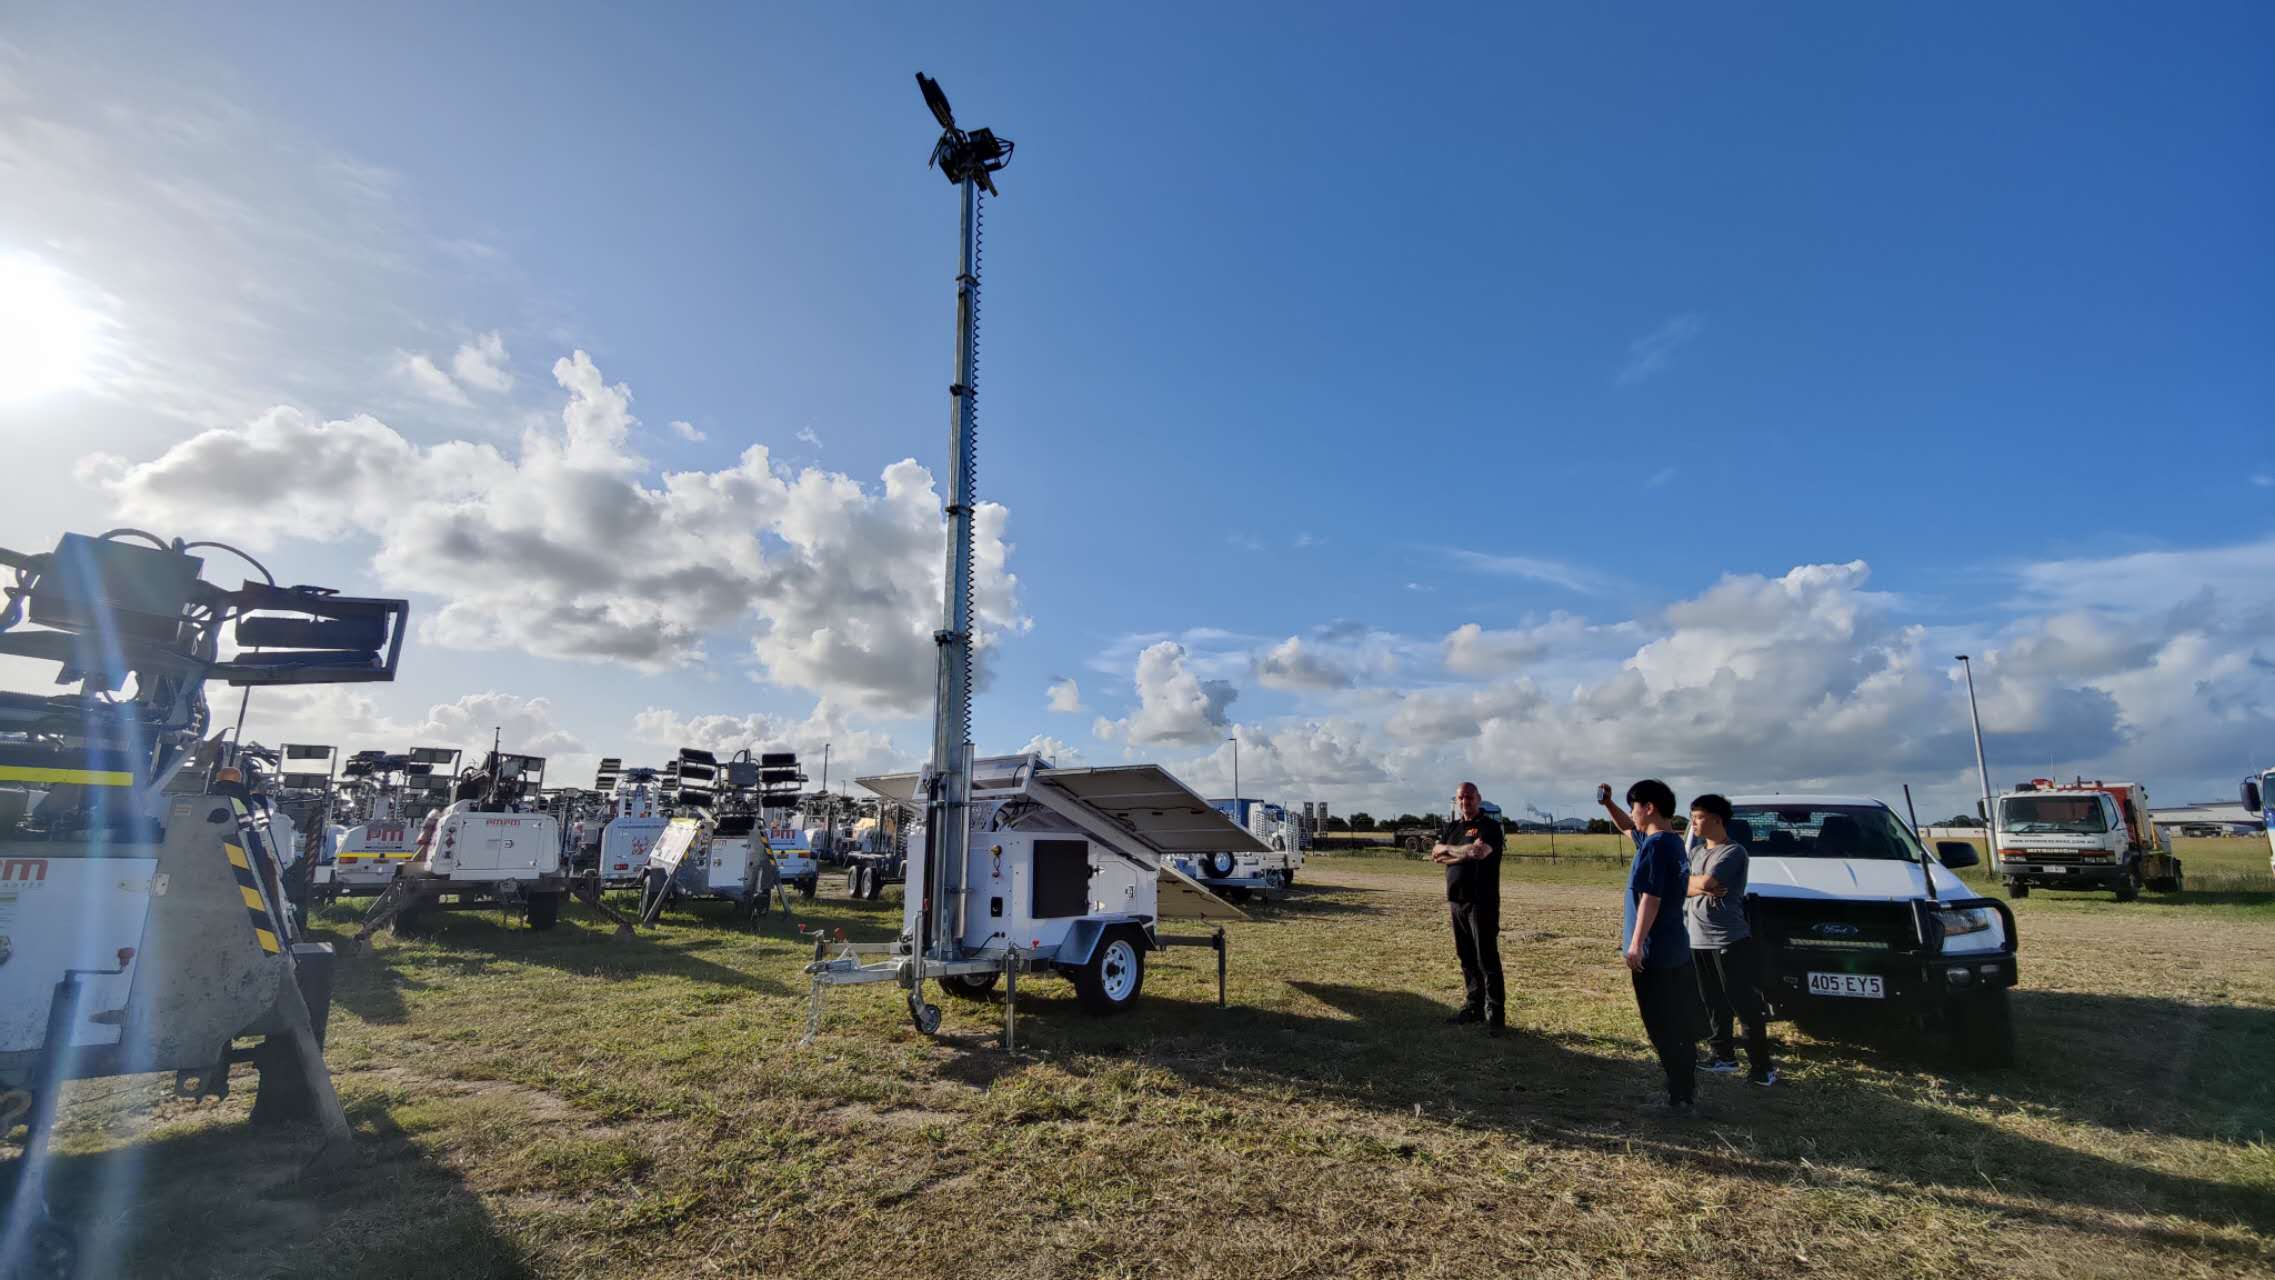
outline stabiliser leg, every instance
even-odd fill
[[[598,873],[588,877],[581,876],[571,881],[569,898],[616,925],[613,935],[614,940],[630,940],[635,934],[633,921],[604,904],[602,897]]]

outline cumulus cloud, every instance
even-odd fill
[[[777,467],[765,446],[752,446],[728,469],[657,474],[627,446],[636,424],[629,387],[608,381],[582,350],[553,365],[565,398],[557,426],[526,429],[514,454],[461,440],[421,446],[370,416],[328,421],[278,407],[242,426],[204,430],[142,464],[96,456],[80,468],[126,519],[271,543],[294,537],[372,540],[371,565],[384,587],[440,598],[421,634],[445,645],[624,663],[652,671],[706,661],[713,636],[739,632],[759,675],[868,714],[914,714],[929,699],[945,536],[932,474],[910,459],[888,466],[874,488],[844,474]],[[975,618],[981,655],[1003,635],[1022,629],[1002,505],[982,502],[975,512]]]
[[[438,367],[430,357],[423,353],[400,353],[397,370],[422,394],[438,402],[456,407],[471,407],[471,400],[446,371]]]
[[[506,367],[508,357],[501,333],[494,330],[480,335],[460,346],[453,357],[452,371],[459,384],[488,392],[501,393],[511,390],[516,381]]]
[[[1319,690],[1349,688],[1354,682],[1352,672],[1346,665],[1315,647],[1307,647],[1301,637],[1290,636],[1270,649],[1255,655],[1253,671],[1256,680],[1266,687],[1285,690]]]
[[[1070,677],[1056,680],[1049,685],[1047,692],[1047,709],[1053,713],[1080,714],[1088,709],[1081,703],[1079,688],[1076,680]]]
[[[667,424],[670,430],[680,438],[689,442],[700,443],[707,440],[707,435],[691,423],[684,420],[672,420]]]
[[[1087,763],[1084,753],[1078,748],[1057,737],[1045,735],[1036,735],[1012,754],[1039,754],[1055,766],[1063,768],[1074,767]]]
[[[1124,739],[1133,744],[1197,744],[1222,735],[1228,720],[1226,709],[1239,693],[1227,680],[1204,680],[1188,668],[1186,647],[1174,641],[1164,640],[1150,646],[1137,656],[1134,685],[1140,702],[1132,716],[1113,722],[1102,717],[1094,724],[1095,735],[1105,740]]]

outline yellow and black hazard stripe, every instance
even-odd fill
[[[63,750],[23,744],[0,744],[0,782],[107,787],[133,787],[138,779],[131,762],[122,752],[102,750]]]
[[[267,955],[278,955],[282,949],[277,921],[268,909],[268,894],[262,883],[262,868],[253,864],[254,857],[266,857],[261,843],[246,834],[253,816],[242,801],[232,796],[229,807],[237,813],[237,839],[221,840],[221,850],[230,856],[230,872],[237,880],[237,896],[246,900],[246,913],[253,917],[253,938]]]

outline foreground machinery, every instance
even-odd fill
[[[0,553],[14,577],[0,611],[0,653],[23,665],[52,664],[71,693],[0,692],[0,1113],[27,1124],[27,1144],[0,1216],[0,1274],[69,1273],[74,1239],[47,1211],[45,1147],[65,1081],[170,1070],[182,1096],[226,1096],[233,1063],[257,1066],[256,1123],[315,1118],[325,1131],[324,1160],[345,1159],[350,1134],[320,1057],[333,958],[329,947],[299,938],[284,897],[283,862],[255,822],[240,773],[224,766],[226,744],[209,740],[208,681],[246,687],[392,680],[408,611],[404,601],[342,597],[320,587],[278,587],[268,573],[231,591],[202,580],[204,543],[167,542],[135,530],[67,536],[48,554]]]

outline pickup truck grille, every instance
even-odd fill
[[[1835,900],[1795,900],[1759,897],[1754,900],[1754,918],[1757,930],[1770,946],[1790,952],[1828,955],[1891,953],[1916,953],[1921,950],[1910,905],[1903,903],[1850,902]]]

